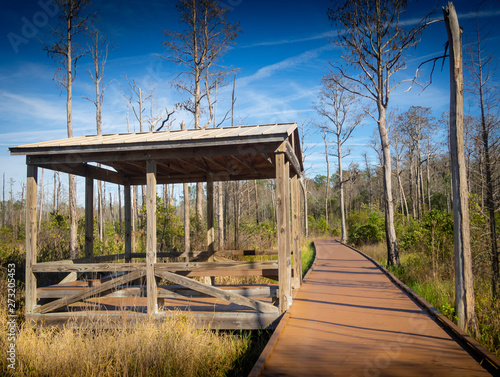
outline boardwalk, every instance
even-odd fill
[[[491,376],[478,363],[411,299],[371,262],[355,251],[332,240],[316,241],[317,259],[314,269],[294,300],[289,317],[272,351],[266,361],[262,376],[406,376]]]

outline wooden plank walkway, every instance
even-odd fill
[[[268,347],[268,355],[263,368],[256,367],[250,375],[275,376],[421,376],[491,376],[420,307],[376,266],[359,253],[333,240],[316,241],[317,260],[314,268],[294,300],[287,321],[281,329],[274,347]]]

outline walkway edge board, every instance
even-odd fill
[[[465,348],[476,357],[479,364],[494,376],[500,376],[500,360],[464,331],[442,314],[427,301],[402,282],[393,274],[374,259],[357,249],[341,242],[337,241],[343,245],[357,252],[372,262],[392,281],[413,299],[434,319],[435,319],[442,328],[450,332],[452,336],[456,337]]]

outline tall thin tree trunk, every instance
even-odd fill
[[[228,242],[229,236],[229,206],[231,187],[231,182],[225,182],[224,184],[225,188],[224,207],[224,240]]]
[[[455,311],[458,318],[458,324],[461,328],[474,334],[478,331],[476,318],[470,240],[468,196],[467,177],[465,162],[463,124],[463,78],[462,55],[462,34],[454,6],[450,1],[447,7],[443,8],[444,18],[448,35],[449,45],[450,71],[450,146],[453,201],[454,225],[455,271]]]
[[[183,183],[184,205],[184,250],[186,254],[189,255],[190,251],[190,213],[189,192],[189,188],[188,183]],[[186,256],[186,262],[189,262],[189,257],[190,256]]]
[[[300,179],[300,183],[302,187],[303,195],[304,215],[304,233],[306,238],[309,236],[308,231],[308,208],[307,193],[307,189],[302,177]]]
[[[3,173],[3,182],[2,199],[2,228],[5,227],[5,215],[6,211],[5,206],[5,173]]]
[[[431,190],[430,183],[431,185],[430,174],[430,154],[428,154],[427,157],[426,169],[427,177],[427,192],[428,206],[428,210],[431,211],[432,210],[431,201]]]
[[[234,194],[233,192],[234,210],[234,245],[235,249],[239,249],[239,232],[240,214],[241,210],[239,196],[239,191],[240,189],[239,185],[239,181],[235,181],[234,183],[233,181],[233,186]]]
[[[258,192],[258,187],[257,182],[258,181],[254,180],[255,202],[255,206],[256,220],[256,224],[259,225],[259,204],[258,197],[259,199]]]
[[[410,152],[410,158],[409,179],[409,185],[410,199],[412,203],[412,216],[415,220],[416,216],[416,197],[414,188],[413,175],[414,177],[413,170],[414,163],[413,160],[413,154],[414,153]]]
[[[137,197],[137,186],[133,186],[131,187],[132,195],[132,208],[131,210],[132,214],[131,219],[132,225],[131,244],[132,253],[136,252],[135,251],[136,240],[137,222],[137,212],[138,208]]]
[[[60,201],[61,185],[61,181],[60,174],[61,173],[57,172],[57,178],[58,182],[57,191],[57,197],[56,208],[58,214],[60,211]]]
[[[372,203],[373,192],[372,185],[372,177],[370,167],[368,162],[368,158],[367,153],[364,153],[363,158],[364,156],[365,161],[367,177],[369,182],[369,204],[371,207]]]
[[[121,189],[119,184],[118,187],[118,207],[119,225],[119,234],[121,235],[123,234],[122,229],[122,212],[121,193]]]
[[[325,218],[327,226],[329,225],[328,207],[329,191],[329,181],[330,177],[329,172],[329,163],[328,146],[326,136],[326,132],[323,128],[322,136],[324,141],[325,151],[326,169],[327,169],[326,173],[326,177],[325,198]]]
[[[484,87],[486,83],[483,76],[483,62],[481,44],[481,40],[478,26],[477,31],[478,44],[477,53],[477,70],[479,85],[479,94],[481,114],[481,138],[483,149],[484,159],[484,164],[480,164],[481,168],[481,176],[482,208],[484,208],[484,192],[486,192],[486,206],[489,216],[489,223],[492,272],[492,293],[495,300],[500,294],[499,256],[496,230],[494,185],[492,170],[492,157],[490,149],[490,130],[486,120],[485,110]],[[484,172],[486,176],[484,181]]]
[[[383,169],[384,191],[385,223],[387,247],[388,266],[400,265],[399,254],[396,235],[394,221],[394,214],[392,190],[392,174],[390,148],[388,134],[386,126],[386,109],[379,100],[378,108],[379,114],[378,124],[383,154]]]
[[[102,242],[104,239],[104,222],[105,224],[104,215],[103,193],[102,191],[102,183],[101,181],[97,181],[97,203],[98,225],[98,232],[99,240]]]
[[[25,207],[24,204],[24,199],[25,185],[23,182],[21,185],[21,203],[20,201],[21,206],[19,216],[19,228],[21,228],[23,218],[26,219],[23,216],[23,211]],[[39,227],[40,225],[42,220],[42,216],[40,214],[39,223]],[[41,200],[41,208],[43,204],[43,200]],[[42,207],[41,210],[42,212]]]
[[[57,211],[56,202],[56,198],[57,182],[57,178],[56,171],[54,171],[53,191],[53,212],[55,212]]]
[[[224,218],[223,214],[224,212],[223,191],[223,185],[222,181],[219,181],[218,184],[218,228],[219,234],[218,232],[219,244],[219,250],[223,250],[224,248]]]
[[[341,149],[340,136],[341,135],[337,134],[337,146],[338,168],[339,183],[340,197],[340,204],[341,226],[341,242],[347,242],[347,231],[345,215],[344,192],[343,172],[342,169],[342,156]]]
[[[43,211],[43,207],[44,193],[43,186],[44,170],[46,170],[42,168],[41,170],[40,187],[40,206],[38,224],[38,231],[40,231],[40,227],[42,222]],[[22,200],[21,203],[23,202]]]

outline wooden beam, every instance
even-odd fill
[[[177,159],[199,158],[204,157],[267,153],[273,153],[283,141],[283,135],[273,137],[262,137],[234,139],[220,142],[215,146],[211,140],[184,143],[180,144],[176,142],[169,145],[164,142],[156,144],[146,143],[134,146],[128,144],[103,146],[96,145],[90,146],[77,146],[63,150],[59,147],[39,147],[33,150],[29,148],[10,148],[11,155],[27,155],[27,163],[36,165],[47,164],[67,163],[69,155],[73,163],[93,162],[104,163],[112,161],[132,161],[161,160],[174,152]]]
[[[89,176],[95,179],[112,183],[119,184],[124,184],[124,178],[122,174],[106,169],[94,166],[79,162],[80,163],[70,164],[66,162],[53,163],[37,164],[40,167],[76,175],[84,177]],[[72,161],[73,160],[73,156],[67,158],[67,160]]]
[[[276,197],[278,244],[278,255],[279,285],[280,289],[279,300],[280,313],[284,313],[290,307],[292,298],[291,293],[291,270],[290,247],[290,212],[289,177],[289,166],[285,159],[284,144],[275,155],[276,167]]]
[[[135,271],[128,274],[104,283],[90,288],[85,290],[86,291],[76,293],[70,296],[62,298],[52,302],[35,308],[34,313],[38,313],[43,314],[63,307],[71,304],[78,301],[86,299],[93,296],[96,296],[101,293],[114,288],[118,286],[140,278],[145,275],[143,271]]]
[[[293,148],[287,140],[286,142],[286,148],[285,152],[287,157],[293,168],[296,174],[300,177],[302,172],[301,166],[296,156]]]
[[[293,280],[292,285],[294,289],[300,288],[302,283],[301,248],[299,236],[300,232],[300,215],[298,177],[295,173],[292,177],[290,184],[291,184],[291,204],[292,226],[293,260],[294,276]]]
[[[258,276],[268,278],[277,281],[279,280],[278,273],[278,268],[270,268],[248,269],[236,269],[238,268],[226,269],[218,268],[213,270],[207,269],[202,270],[182,271],[173,271],[180,275],[190,277],[217,276]]]
[[[220,289],[229,290],[234,293],[247,297],[272,298],[277,297],[278,286],[272,286],[261,285],[255,286],[251,285],[245,286],[229,285],[231,286],[219,286]],[[181,297],[196,298],[204,298],[213,296],[178,285],[157,286],[158,298],[177,298]],[[81,292],[88,287],[56,286],[43,287],[37,289],[37,298],[58,298],[67,297]],[[143,286],[117,287],[114,291],[101,297],[140,297],[146,294],[144,285]]]
[[[32,267],[32,271],[37,273],[56,272],[77,272],[81,273],[88,272],[112,272],[135,271],[144,271],[146,267],[146,263],[88,263],[68,264],[57,262],[46,262],[44,263],[38,263]]]
[[[93,253],[93,242],[94,238],[93,236],[94,224],[93,220],[94,198],[94,179],[90,176],[85,177],[85,257],[88,258],[92,257]]]
[[[147,290],[147,314],[153,314],[158,312],[157,293],[156,289],[155,266],[157,257],[156,252],[157,245],[156,226],[156,162],[153,160],[147,160],[146,165],[147,191],[146,201],[147,223],[146,235],[147,233],[146,248],[146,268]]]
[[[25,228],[26,240],[26,269],[25,294],[26,298],[25,311],[26,314],[32,314],[37,301],[36,291],[37,287],[36,277],[34,274],[33,267],[36,266],[37,248],[37,167],[33,165],[27,165],[26,209],[26,224]]]
[[[184,166],[184,165],[188,165],[198,170],[200,170],[205,173],[209,173],[209,169],[207,167],[200,164],[195,161],[185,159],[181,160],[179,158],[178,162],[186,169]]]
[[[124,184],[124,226],[125,234],[124,232],[125,252],[125,262],[131,262],[132,244],[132,220],[131,191],[131,187],[129,183]]]
[[[215,241],[214,218],[214,185],[213,176],[210,172],[207,176],[207,242],[208,258],[208,262],[212,262],[215,251]]]
[[[176,166],[172,161],[161,161],[163,162],[158,161],[157,163],[158,167],[161,167],[167,170],[170,170],[182,173],[185,173],[185,169],[181,167]]]
[[[225,171],[212,171],[214,178],[214,182],[223,181],[270,179],[275,178],[275,169],[270,167],[265,168],[258,168],[257,173],[246,170],[244,171],[239,170],[234,172],[236,174],[230,174]],[[189,183],[200,182],[206,182],[206,173],[201,171],[191,172],[186,168],[183,173],[157,174],[157,184]],[[146,180],[144,174],[136,174],[136,175],[127,173],[131,185],[142,185],[146,184]],[[120,170],[118,163],[115,169]]]
[[[213,271],[218,269],[223,270],[233,269],[236,270],[256,270],[274,268],[278,268],[278,261],[234,261],[232,262],[186,262],[164,263],[157,263],[155,266],[155,271],[198,271],[211,270]]]
[[[41,315],[30,315],[26,318],[28,322],[40,325],[50,324],[52,326],[59,326],[62,328],[77,328],[96,329],[109,328],[122,329],[125,321],[130,326],[143,321],[147,315],[141,313],[135,314],[127,314],[106,312],[105,314],[83,313],[76,313],[52,313]],[[274,329],[277,325],[281,316],[277,313],[196,313],[190,312],[190,317],[194,322],[195,328],[200,329],[238,330],[243,329],[247,330],[262,329]],[[155,315],[155,320],[161,321],[181,315],[181,313],[162,312]]]
[[[215,158],[202,157],[202,158],[207,164],[207,161],[217,166],[227,172],[231,174],[234,174],[234,170],[230,167],[217,161]]]
[[[242,158],[242,157],[236,155],[231,157],[234,159],[245,166],[247,168],[255,173],[257,173],[257,171],[253,165]]]
[[[207,285],[185,277],[165,271],[161,272],[157,272],[157,275],[169,281],[211,296],[223,299],[230,302],[250,307],[262,313],[277,313],[278,309],[271,304],[251,299],[238,294],[215,287]]]
[[[278,261],[234,261],[232,262],[190,262],[160,263],[155,263],[155,271],[196,271],[202,273],[205,271],[209,271],[213,272],[219,270],[254,270],[258,271],[278,268]],[[38,263],[32,266],[32,271],[35,273],[60,272],[109,272],[146,271],[146,263],[72,263],[72,261],[57,261],[51,262]]]

